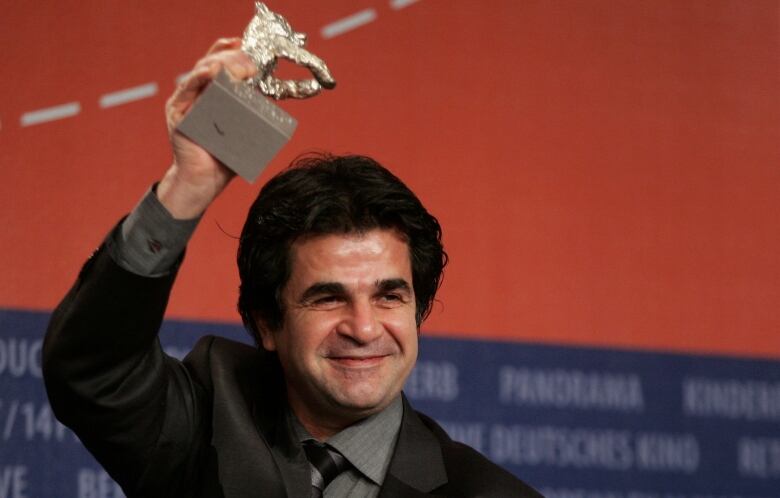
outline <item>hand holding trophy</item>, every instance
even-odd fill
[[[244,32],[241,47],[257,68],[254,76],[246,80],[235,80],[223,68],[202,93],[181,122],[176,126],[176,130],[201,146],[222,163],[249,182],[253,181],[293,134],[297,123],[290,115],[263,96],[267,96],[278,100],[288,98],[307,98],[318,94],[322,88],[334,88],[336,83],[324,62],[304,48],[306,35],[293,30],[285,18],[269,9],[262,2],[255,2],[256,14]],[[281,80],[273,75],[278,58],[287,59],[308,69],[315,78],[302,80]]]

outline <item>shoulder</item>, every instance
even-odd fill
[[[240,342],[213,335],[201,336],[192,349],[183,360],[185,364],[196,369],[211,369],[215,367],[228,368],[233,368],[251,364],[257,362],[259,353],[256,348]]]
[[[183,361],[188,370],[195,376],[202,385],[213,387],[214,382],[244,385],[254,385],[258,380],[277,373],[278,361],[274,355],[256,347],[222,337],[207,335],[200,338],[190,352]]]
[[[198,339],[190,352],[183,361],[196,364],[201,363],[211,363],[216,362],[223,364],[237,365],[256,363],[262,360],[263,354],[256,347],[237,341],[218,336],[210,335],[204,335]]]
[[[199,338],[188,357],[206,354],[235,359],[254,357],[257,352],[257,348],[244,343],[218,336],[212,335],[205,335]]]
[[[459,496],[505,497],[532,498],[543,496],[505,469],[494,463],[477,451],[469,446],[451,439],[444,430],[431,418],[420,412],[416,412],[423,424],[434,434],[440,445],[448,479],[447,487],[458,491]]]

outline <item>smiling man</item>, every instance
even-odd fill
[[[211,336],[202,338],[183,362],[164,355],[156,337],[185,247],[202,214],[234,175],[200,147],[173,131],[198,95],[223,66],[239,79],[252,76],[256,70],[233,39],[219,41],[169,99],[166,109],[174,156],[173,165],[84,266],[75,285],[53,314],[44,347],[44,375],[52,407],[59,418],[73,429],[129,497],[413,497],[417,496],[482,497],[531,497],[540,495],[472,449],[451,440],[435,422],[412,409],[401,390],[417,359],[419,327],[430,310],[446,261],[439,224],[400,180],[372,159],[361,156],[312,156],[303,158],[265,184],[251,207],[239,242],[238,265],[241,282],[238,307],[245,324],[257,343],[256,348]]]
[[[283,326],[275,330],[261,326],[262,345],[267,351],[277,351],[285,376],[288,401],[293,411],[311,434],[319,439],[327,439],[349,424],[382,410],[397,398],[417,356],[417,331],[409,249],[402,235],[391,229],[373,229],[365,233],[325,235],[294,243],[291,249],[291,276],[282,293],[286,311]]]

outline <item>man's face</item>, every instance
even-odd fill
[[[263,347],[277,352],[284,371],[291,407],[302,421],[314,422],[319,418],[338,420],[356,419],[381,411],[398,395],[417,358],[417,332],[412,274],[408,245],[397,231],[384,229],[375,229],[362,234],[326,235],[313,237],[294,243],[290,252],[291,276],[282,293],[284,324],[278,331],[269,331],[261,326]]]

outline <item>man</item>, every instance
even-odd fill
[[[238,310],[259,345],[257,349],[215,337],[203,337],[182,363],[164,355],[156,337],[184,247],[199,217],[234,175],[200,147],[173,131],[200,92],[223,66],[237,78],[249,78],[257,70],[238,49],[239,39],[219,40],[169,99],[166,110],[174,157],[174,164],[83,268],[75,285],[54,313],[44,347],[44,376],[53,409],[131,497],[370,496],[539,496],[533,490],[471,449],[453,441],[430,419],[414,411],[400,392],[416,360],[418,328],[430,309],[446,259],[438,223],[399,179],[369,158],[320,156],[303,159],[263,187],[248,216],[240,241],[238,262],[241,284]]]

